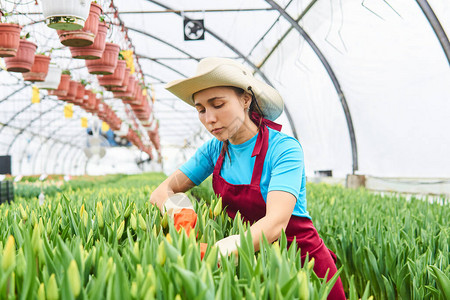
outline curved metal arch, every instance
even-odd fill
[[[46,142],[42,143],[37,152],[35,155],[35,157],[33,163],[33,172],[36,168],[36,162],[41,151],[43,147],[42,147],[48,140],[52,140],[52,139],[56,141],[57,142],[64,144],[67,146],[71,146],[73,148],[82,148],[77,145],[72,143],[62,141],[58,139],[48,138],[47,138]]]
[[[131,27],[125,26],[127,29],[141,34],[154,39],[182,53],[187,56],[191,59],[198,61],[201,59],[197,58],[196,58],[192,56],[192,55],[185,51],[166,41],[147,32]]]
[[[431,26],[437,37],[446,56],[448,62],[450,65],[450,43],[448,38],[443,28],[431,7],[430,6],[427,0],[416,0],[417,3],[421,9]]]
[[[136,56],[141,59],[147,59],[159,64],[166,68],[167,68],[176,73],[186,78],[188,76],[173,68],[172,67],[165,64],[153,58],[151,58],[147,56],[136,53],[135,54]]]
[[[22,166],[22,162],[25,155],[26,151],[31,143],[37,136],[38,135],[33,135],[29,140],[27,144],[22,153],[21,158],[19,161],[20,165],[19,169],[21,170]],[[58,119],[54,119],[44,125],[44,127],[46,127],[55,122],[59,120]],[[7,152],[9,152],[8,150]]]
[[[260,69],[247,58],[249,57],[246,56],[233,46],[215,33],[209,29],[205,27],[205,31],[212,35],[216,39],[218,40],[239,56],[257,72],[265,82],[271,86],[274,86],[270,81]],[[284,110],[293,133],[294,136],[297,140],[298,138],[294,122],[288,109],[285,102]],[[169,10],[171,10],[177,15],[181,16],[181,13],[176,11],[166,5],[154,0],[145,0],[147,1]]]
[[[12,147],[18,138],[19,137],[24,133],[26,129],[32,125],[33,123],[39,119],[44,115],[52,111],[56,108],[62,105],[60,104],[62,103],[57,103],[57,104],[53,106],[49,109],[40,113],[39,115],[30,121],[27,125],[23,127],[15,137],[10,143],[7,150],[8,155]]]
[[[69,172],[67,171],[66,170],[66,166],[68,162],[67,158],[69,153],[70,153],[74,150],[79,150],[76,148],[72,148],[74,147],[70,148],[67,152],[65,156],[64,156],[62,161],[64,162],[63,169],[63,173],[66,174]],[[70,167],[70,160],[69,162],[69,169]]]
[[[83,151],[78,152],[81,154],[77,159],[77,161],[75,165],[74,163],[73,172],[70,174],[76,174],[78,169],[82,164],[82,160],[84,156],[83,153],[84,155]]]
[[[335,88],[343,108],[349,132],[352,152],[352,173],[354,174],[357,169],[358,171],[358,161],[357,146],[355,134],[352,120],[348,105],[347,104],[346,99],[335,74],[328,62],[320,50],[312,40],[309,36],[297,22],[273,0],[264,0],[268,3],[274,8],[278,10],[281,15],[288,21],[307,42],[318,57],[325,68]]]

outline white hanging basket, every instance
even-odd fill
[[[78,30],[83,28],[86,20],[89,14],[90,7],[91,1],[87,0],[41,0],[41,3],[44,17],[46,18],[46,23],[48,27],[59,30]]]
[[[44,81],[42,82],[36,82],[35,85],[36,86],[40,89],[56,90],[58,87],[60,82],[62,70],[58,66],[50,64],[48,72],[46,77]]]

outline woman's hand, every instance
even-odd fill
[[[177,170],[172,174],[165,180],[155,189],[151,195],[150,200],[151,203],[156,205],[163,212],[163,207],[168,198],[172,196],[173,194],[182,192],[183,193],[187,191],[191,188],[195,186],[195,185],[184,173],[179,170]]]

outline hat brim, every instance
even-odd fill
[[[176,80],[168,83],[165,88],[179,98],[188,104],[194,107],[193,94],[208,88],[220,86],[232,86],[241,88],[248,92],[248,88],[251,87],[265,118],[273,121],[281,115],[283,108],[283,101],[281,95],[272,87],[254,78],[252,74],[249,74],[233,65],[220,65],[208,72],[203,74],[185,79]]]

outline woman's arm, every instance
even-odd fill
[[[179,170],[177,170],[172,174],[165,180],[155,189],[151,195],[150,200],[151,204],[156,204],[158,208],[162,211],[162,208],[167,199],[174,194],[181,192],[185,192],[195,186],[195,185],[184,173]]]
[[[282,191],[271,191],[267,194],[266,209],[266,215],[251,226],[250,230],[252,235],[255,251],[258,251],[260,247],[260,240],[262,240],[262,235],[264,234],[268,242],[271,243],[278,239],[281,235],[281,231],[286,229],[287,226],[295,206],[296,198],[290,193]]]

